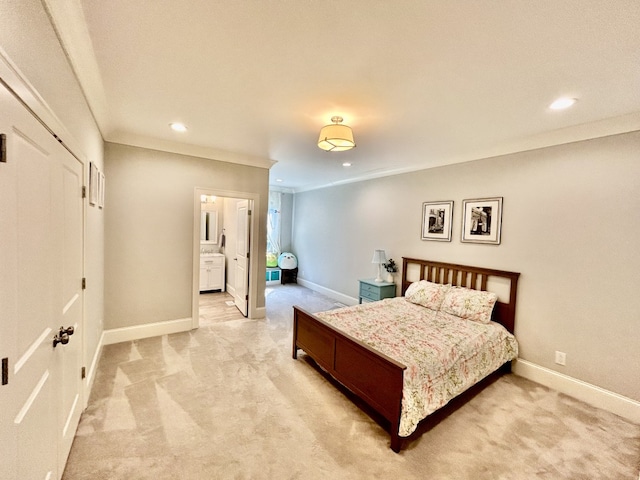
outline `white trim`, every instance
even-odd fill
[[[20,370],[43,343],[50,335],[53,329],[47,327],[43,331],[37,340],[34,341],[25,352],[17,361],[14,366],[14,375],[18,373]]]
[[[104,329],[101,334],[100,338],[95,350],[91,363],[87,372],[86,373],[84,388],[85,389],[83,399],[83,410],[88,406],[88,400],[90,396],[94,383],[98,365],[103,349],[105,334]]]
[[[80,296],[77,292],[65,306],[63,309],[62,313],[64,316],[67,312],[75,302]],[[83,230],[83,234],[84,236],[84,232]]]
[[[631,113],[566,127],[527,136],[510,141],[481,150],[477,150],[449,157],[440,157],[437,161],[398,168],[380,169],[367,173],[342,180],[321,184],[311,184],[301,187],[293,187],[294,192],[298,193],[358,182],[430,169],[455,164],[460,164],[468,162],[535,150],[627,133],[636,131],[640,129],[640,112]]]
[[[345,295],[341,293],[316,284],[306,280],[299,277],[297,279],[297,283],[312,290],[319,292],[348,306],[358,304],[358,299]]]
[[[80,394],[76,394],[71,408],[69,411],[69,414],[64,426],[62,434],[62,437],[66,437],[68,433],[71,423],[74,418],[74,415],[76,411],[76,407],[80,399]],[[75,432],[74,430],[74,434],[75,436]],[[76,427],[77,429],[77,424]]]
[[[204,158],[217,161],[261,168],[270,169],[277,161],[265,157],[228,151],[211,147],[195,145],[182,142],[161,139],[134,133],[119,131],[109,132],[105,137],[105,141],[130,146],[194,157]]]
[[[253,319],[261,319],[266,317],[266,306],[264,307],[256,307],[255,310],[255,316],[251,317],[248,318]]]
[[[17,425],[21,424],[27,414],[33,405],[36,399],[39,395],[43,388],[49,377],[49,370],[46,370],[32,391],[30,395],[25,403],[22,407],[17,415],[14,420],[14,423]]]
[[[512,369],[513,373],[578,399],[598,408],[608,411],[635,423],[640,424],[640,402],[566,375],[557,372],[522,359],[518,359],[513,365]]]
[[[169,334],[190,331],[192,328],[192,317],[175,320],[151,323],[120,328],[111,329],[103,331],[103,345],[108,345],[128,341],[159,336]]]
[[[79,144],[66,128],[62,122],[57,116],[49,105],[10,58],[6,52],[0,46],[0,79],[17,95],[19,100],[31,110],[36,117],[50,132],[54,132],[59,141],[63,141],[65,146],[69,148],[75,156],[82,159],[86,158]]]

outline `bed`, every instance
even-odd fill
[[[323,369],[387,420],[390,426],[390,448],[399,453],[405,438],[413,432],[424,418],[496,370],[510,366],[510,361],[518,355],[514,336],[517,284],[520,273],[403,257],[401,288],[401,297],[312,314],[294,305],[292,356],[297,360],[298,350],[303,350]],[[471,353],[457,352],[461,344],[470,342],[474,348],[483,343],[485,334],[491,336],[495,331],[498,338],[489,338],[490,350]],[[482,305],[475,310],[463,310],[482,317],[468,316],[458,311],[479,297]],[[425,334],[418,333],[418,329],[452,327],[454,332],[435,333],[433,329]],[[436,339],[439,335],[449,346],[439,346]],[[480,371],[475,371],[477,362],[482,367]]]

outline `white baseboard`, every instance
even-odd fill
[[[252,319],[262,319],[266,317],[266,307],[256,307],[255,310],[255,317],[249,317]]]
[[[103,333],[103,345],[108,345],[116,343],[153,337],[168,334],[189,331],[192,329],[192,317],[175,320],[138,325],[127,327],[105,330]]]
[[[348,306],[358,304],[358,299],[345,295],[341,293],[316,284],[308,281],[302,278],[298,277],[297,283],[310,289],[319,292]]]
[[[513,373],[580,400],[591,405],[618,415],[636,424],[640,424],[640,402],[557,372],[522,359],[518,359],[512,366]]]

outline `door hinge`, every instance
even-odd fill
[[[248,260],[250,257],[250,252],[247,252],[246,257]]]
[[[82,288],[84,291],[87,287],[86,286],[86,278],[82,278]]]
[[[81,369],[81,379],[85,379],[86,377],[86,367],[83,366]]]
[[[248,293],[245,298],[246,301],[250,300],[249,299]]]
[[[82,186],[82,197],[83,199],[86,198],[87,194],[87,188],[86,186]]]
[[[0,161],[1,163],[5,163],[7,162],[6,151],[6,134],[0,134]]]
[[[8,365],[8,358],[3,358],[2,361],[2,377],[1,384],[3,385],[7,385],[8,383],[8,376],[9,372]]]
[[[248,210],[248,214],[247,212],[248,216],[250,216],[252,215],[252,211],[250,210]]]

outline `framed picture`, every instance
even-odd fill
[[[500,244],[501,238],[501,233],[502,197],[492,197],[494,198],[473,199],[463,200],[462,241],[468,243]]]
[[[95,206],[98,201],[99,177],[99,170],[93,162],[90,162],[89,183],[89,204]]]
[[[422,229],[421,240],[451,241],[453,205],[453,201],[443,201],[441,202],[424,202],[422,212]]]
[[[98,207],[102,209],[104,207],[105,185],[105,177],[103,172],[99,172],[98,183]]]

